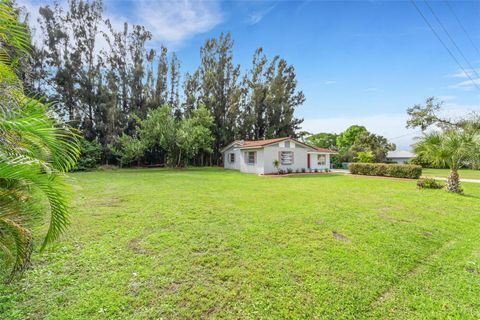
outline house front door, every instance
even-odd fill
[[[310,165],[311,158],[310,160],[311,156],[310,154],[307,154],[307,166],[309,170],[311,167],[311,163]]]

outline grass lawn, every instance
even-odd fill
[[[72,224],[61,240],[44,255],[35,254],[32,268],[18,282],[8,285],[0,284],[0,319],[180,319],[203,318],[232,319],[353,319],[431,319],[435,318],[480,319],[480,184],[464,183],[465,196],[456,195],[440,190],[417,190],[413,181],[327,174],[285,177],[263,177],[218,169],[200,169],[180,170],[145,169],[71,174],[75,181]]]
[[[446,178],[448,175],[450,171],[449,169],[436,169],[424,168],[422,171],[422,175],[426,177],[442,177]],[[479,179],[480,181],[480,170],[462,169],[459,170],[459,175],[461,179]]]

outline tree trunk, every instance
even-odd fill
[[[458,193],[462,193],[463,191],[460,185],[459,177],[458,172],[456,169],[451,169],[451,170],[447,178],[447,183],[446,181],[445,189],[449,192]]]
[[[181,163],[181,155],[182,153],[180,149],[179,153],[177,165],[177,167],[180,167]]]

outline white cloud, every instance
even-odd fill
[[[178,45],[196,34],[208,31],[223,21],[219,2],[215,1],[186,0],[176,1],[160,1],[140,0],[135,2],[134,10],[128,18],[129,22],[142,25],[152,32],[154,41],[168,43],[166,44]]]
[[[475,88],[480,86],[480,76],[479,78],[480,69],[466,69],[464,70],[457,70],[455,73],[446,75],[445,77],[449,78],[464,79],[464,80],[460,82],[453,85],[450,85],[449,88],[465,90],[471,90]]]
[[[477,87],[480,87],[480,78],[475,78],[477,79],[469,80],[465,80],[458,83],[454,85],[449,86],[449,88],[467,90],[471,90]]]
[[[248,16],[248,22],[251,26],[252,25],[259,23],[263,18],[265,16],[277,5],[273,5],[261,11],[259,11],[251,12]]]
[[[325,85],[329,85],[338,83],[336,82],[338,81],[331,80],[327,80],[322,83]]]
[[[463,70],[457,70],[455,73],[446,75],[445,77],[454,78],[465,78],[474,77],[477,72],[478,75],[478,73],[480,70],[480,69],[465,69],[465,71]]]
[[[108,18],[116,30],[120,31],[123,27],[124,22],[131,24],[144,25],[152,34],[154,44],[163,43],[170,46],[178,46],[193,36],[210,30],[217,25],[222,22],[223,17],[219,1],[184,0],[174,1],[133,0],[124,2],[126,6],[119,6],[117,1],[106,2],[105,7],[104,18]],[[41,41],[40,26],[36,21],[39,16],[38,9],[42,6],[47,5],[53,5],[53,1],[23,0],[18,0],[19,5],[24,6],[30,15],[30,24],[34,26],[38,31],[34,35],[34,41]],[[101,35],[97,39],[99,50],[107,45],[107,44]],[[68,7],[66,1],[59,1],[60,5],[64,8]],[[105,31],[102,26],[102,31]]]
[[[456,96],[438,96],[438,98],[437,96],[438,100],[446,102],[451,101],[456,99]]]

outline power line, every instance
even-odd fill
[[[477,78],[480,78],[479,74],[477,72],[473,66],[470,63],[457,44],[444,25],[435,13],[433,9],[430,5],[427,0],[424,0],[425,4],[426,4],[430,11],[442,28],[447,35],[450,40],[463,58],[472,71],[474,72]]]
[[[462,29],[469,40],[473,48],[475,48],[475,49],[480,56],[480,51],[473,41],[463,24],[462,25],[461,21],[456,14],[448,0],[444,1],[446,2],[450,10],[454,16],[461,28]]]
[[[391,138],[388,138],[388,140],[393,140],[408,136],[415,134],[421,133],[420,129],[419,131],[412,132],[399,136]]]
[[[411,2],[414,6],[423,19],[429,27],[436,37],[447,51],[452,58],[457,64],[460,68],[460,69],[464,71],[465,75],[471,80],[473,85],[478,89],[480,90],[480,88],[472,78],[469,73],[466,72],[466,71],[455,56],[444,42],[438,34],[425,16],[422,12],[417,5],[414,0],[411,0]]]

